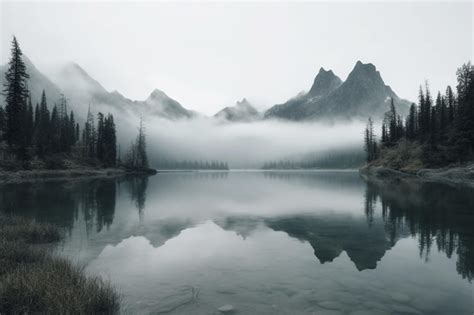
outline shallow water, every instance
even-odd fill
[[[128,313],[213,314],[221,306],[231,303],[239,314],[472,314],[474,310],[472,279],[474,268],[474,190],[431,184],[407,184],[392,186],[379,186],[364,182],[355,171],[316,171],[311,172],[222,172],[164,173],[148,177],[5,185],[0,187],[0,209],[58,224],[66,230],[67,236],[55,250],[88,267],[86,271],[106,277],[124,294],[123,311]]]

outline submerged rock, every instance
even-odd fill
[[[228,304],[225,305],[218,308],[218,311],[222,313],[230,313],[235,311],[235,309],[232,305]]]

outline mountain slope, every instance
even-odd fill
[[[370,116],[377,118],[382,118],[384,113],[388,111],[390,102],[390,98],[393,98],[399,112],[404,115],[408,112],[409,102],[401,99],[396,95],[390,87],[385,84],[379,72],[373,64],[364,64],[358,61],[345,82],[338,84],[338,78],[320,70],[310,91],[306,94],[290,100],[283,104],[274,106],[265,113],[265,118],[276,118],[294,120],[343,119],[360,118],[365,119]]]
[[[132,113],[139,116],[145,116],[150,115],[174,120],[178,119],[195,117],[196,113],[186,109],[178,102],[169,97],[163,92],[155,89],[145,101],[133,101],[125,97],[116,91],[108,92],[98,81],[94,79],[83,69],[77,63],[69,63],[62,67],[57,72],[53,74],[54,84],[49,78],[39,71],[27,57],[23,56],[30,79],[28,80],[28,84],[32,97],[33,103],[39,102],[43,89],[45,90],[49,106],[52,107],[60,98],[62,94],[67,98],[69,105],[76,113],[78,117],[85,117],[89,106],[95,112],[101,110],[106,111],[115,110],[121,112],[125,112]],[[0,83],[3,88],[4,78],[8,65],[2,65],[0,68]],[[1,97],[0,104],[5,101]]]
[[[74,63],[69,63],[60,70],[54,77],[64,92],[64,93],[80,106],[84,111],[90,104],[92,108],[97,107],[110,107],[119,111],[131,112],[137,115],[147,116],[148,115],[170,119],[180,119],[193,117],[194,113],[184,108],[180,103],[169,97],[162,91],[155,89],[146,100],[133,101],[125,97],[116,91],[108,92],[99,82],[94,79],[78,65]]]
[[[28,73],[30,77],[28,80],[28,87],[31,93],[33,105],[40,101],[43,89],[44,89],[48,100],[50,105],[52,104],[60,99],[61,95],[61,90],[48,78],[38,70],[27,56],[23,55],[23,59]],[[0,85],[2,91],[5,81],[5,73],[8,68],[8,64],[0,66]],[[0,103],[3,102],[3,97]]]
[[[312,87],[308,93],[302,93],[282,104],[273,106],[265,112],[264,117],[267,118],[279,118],[293,120],[303,120],[308,118],[309,111],[306,104],[312,104],[331,93],[335,90],[342,84],[342,80],[334,74],[332,70],[326,71],[322,66],[314,80]]]
[[[237,102],[235,106],[230,107],[226,107],[214,115],[214,117],[220,119],[234,122],[241,121],[239,122],[250,121],[258,120],[261,116],[259,112],[248,102],[246,98],[245,98]]]
[[[155,89],[150,95],[144,102],[134,102],[139,104],[142,103],[146,104],[148,111],[153,115],[157,115],[165,117],[169,119],[191,118],[194,114],[190,111],[186,109],[178,102],[167,95],[161,90]]]

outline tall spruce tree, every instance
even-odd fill
[[[113,115],[109,114],[104,121],[104,132],[103,136],[104,150],[103,164],[107,166],[115,166],[117,158],[117,153],[116,134],[115,125]]]
[[[406,135],[409,140],[414,140],[416,136],[417,128],[416,106],[413,102],[410,107],[409,114],[406,123]]]
[[[43,90],[40,104],[39,108],[38,121],[35,121],[36,126],[35,135],[36,149],[38,156],[42,157],[49,152],[50,147],[50,114],[47,105],[47,101],[45,91]]]
[[[24,61],[22,59],[22,52],[17,41],[16,37],[13,37],[11,51],[11,56],[5,76],[4,90],[6,103],[5,110],[6,121],[5,132],[5,137],[9,146],[16,154],[19,159],[26,159],[26,131],[24,127],[27,100],[29,93],[27,86],[27,81],[29,78]]]
[[[60,119],[58,109],[56,105],[55,105],[51,113],[51,116],[48,133],[49,139],[49,143],[53,153],[57,153],[61,152],[60,133]]]
[[[365,149],[367,153],[367,162],[370,162],[376,159],[377,155],[377,146],[375,137],[374,132],[374,127],[373,122],[371,117],[369,117],[365,132]]]
[[[137,137],[137,166],[141,168],[148,168],[148,160],[146,146],[145,131],[142,117],[140,120],[139,133]]]
[[[91,157],[89,158],[93,158],[95,157],[96,147],[96,133],[94,125],[94,117],[90,110],[90,107],[89,107],[86,121],[84,126],[82,139],[84,151],[84,156]]]
[[[460,161],[461,160],[466,160],[470,158],[474,149],[474,68],[469,62],[460,67],[457,71],[457,78],[458,82],[457,87],[458,100],[457,109],[458,113],[455,119],[455,131],[456,145]]]
[[[448,113],[447,115],[448,119],[448,124],[450,125],[454,122],[455,112],[455,97],[451,87],[449,85],[446,90],[446,96],[445,96],[447,104],[448,109]]]
[[[25,111],[24,123],[25,135],[25,145],[29,147],[30,146],[31,146],[33,141],[34,125],[34,117],[33,108],[31,100],[31,96],[29,96],[28,99],[28,103],[27,107]]]
[[[5,111],[3,107],[1,105],[0,108],[0,142],[4,140],[4,134],[6,127],[6,122]]]
[[[97,158],[101,161],[104,161],[104,145],[105,147],[104,138],[104,116],[100,111],[97,115],[97,127],[96,154]]]

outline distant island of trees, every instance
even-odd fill
[[[348,169],[361,167],[365,161],[365,155],[363,150],[352,150],[349,149],[345,150],[337,150],[325,152],[316,158],[310,158],[299,160],[286,159],[275,161],[269,161],[264,163],[261,169],[266,170],[286,170],[309,169]]]
[[[156,163],[156,168],[163,170],[229,170],[229,166],[228,166],[227,162],[219,161],[201,161],[193,160],[195,161],[190,160],[176,161],[164,160]]]
[[[390,110],[386,115],[381,128],[381,137],[379,141],[374,131],[374,122],[369,118],[365,134],[365,149],[367,153],[367,161],[369,165],[376,165],[385,166],[397,169],[415,170],[424,167],[430,167],[434,168],[457,164],[462,164],[474,160],[474,68],[470,62],[461,66],[457,71],[457,81],[456,94],[449,85],[443,95],[439,92],[434,100],[426,83],[424,90],[420,86],[418,104],[412,104],[408,116],[404,119],[397,113],[392,99]]]
[[[68,164],[74,163],[78,166],[109,167],[115,167],[120,166],[131,169],[148,168],[145,136],[142,122],[140,122],[139,133],[135,142],[131,145],[122,162],[117,146],[116,128],[113,115],[99,113],[94,117],[89,108],[86,121],[82,130],[76,120],[73,110],[69,111],[67,102],[64,96],[53,107],[51,111],[48,107],[48,101],[44,89],[40,102],[33,107],[31,96],[27,82],[29,77],[17,39],[13,36],[11,51],[11,56],[5,76],[4,92],[5,102],[5,107],[0,106],[0,169],[12,171],[23,169],[59,169],[68,168]]]

